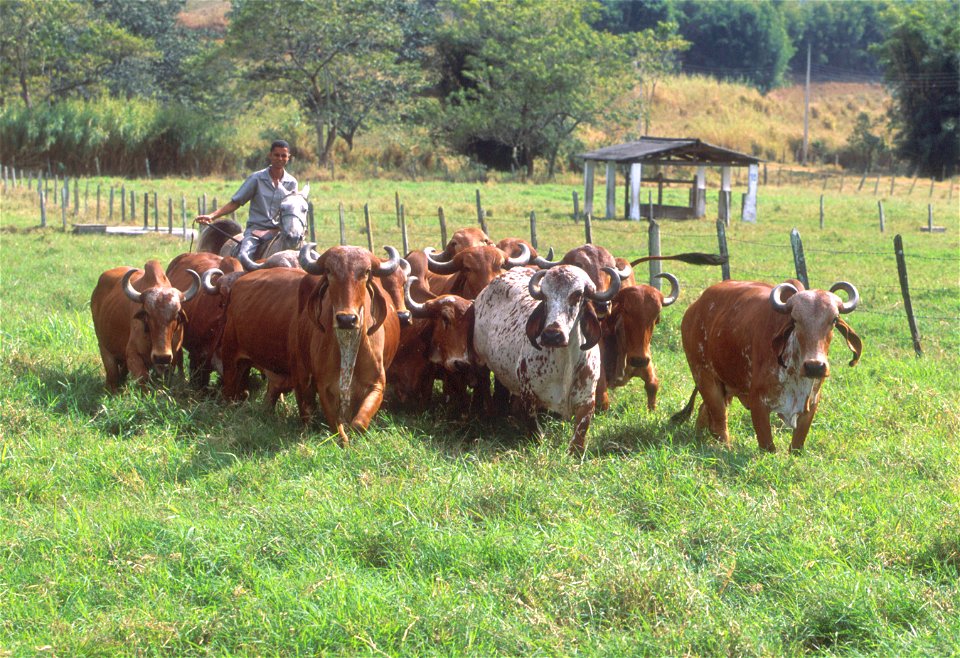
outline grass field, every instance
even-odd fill
[[[322,425],[301,428],[292,398],[269,414],[257,402],[231,406],[179,383],[144,394],[132,387],[107,397],[88,302],[99,272],[118,265],[142,266],[151,257],[166,263],[189,244],[169,236],[126,237],[64,234],[54,207],[43,230],[32,193],[13,188],[0,197],[0,337],[0,655],[316,655],[924,655],[960,654],[960,320],[960,245],[956,197],[947,184],[890,194],[887,179],[876,194],[848,178],[846,186],[761,186],[758,224],[733,221],[727,231],[733,277],[775,281],[794,276],[789,232],[800,230],[811,284],[823,288],[842,278],[857,285],[864,301],[847,320],[864,340],[864,357],[854,369],[842,339],[831,346],[832,372],[803,455],[787,455],[788,430],[776,431],[777,455],[759,453],[746,410],[734,402],[730,412],[731,450],[666,423],[692,389],[678,334],[683,311],[704,287],[720,279],[720,269],[670,265],[685,288],[654,333],[654,358],[662,384],[658,409],[647,413],[640,383],[613,391],[611,411],[595,417],[582,462],[566,455],[571,423],[548,419],[543,441],[525,439],[510,422],[461,418],[459,410],[440,408],[420,416],[381,409],[369,433],[342,451]],[[478,188],[492,236],[528,235],[530,211],[537,213],[539,245],[565,249],[583,242],[583,226],[570,219],[575,182],[551,185],[418,183],[367,180],[312,184],[319,244],[336,243],[338,204],[343,202],[349,241],[366,246],[362,207],[368,202],[377,245],[399,244],[394,195],[403,203],[411,247],[438,246],[437,208],[443,206],[450,230],[475,221]],[[166,226],[166,197],[187,196],[192,212],[201,193],[225,201],[238,181],[125,181],[128,189],[159,192],[161,225]],[[714,221],[662,222],[663,253],[717,250]],[[647,223],[597,220],[593,240],[631,258],[647,254]],[[902,234],[924,356],[915,356],[903,308],[893,248],[895,234]],[[923,233],[929,202],[946,233]],[[878,231],[878,200],[885,208],[885,233]],[[825,219],[819,227],[819,195],[824,194]],[[87,212],[68,221],[94,221]]]

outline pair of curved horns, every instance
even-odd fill
[[[428,262],[428,269],[432,272],[438,274],[452,274],[460,270],[461,265],[456,261],[455,257],[448,260],[444,260],[436,256],[438,252],[430,246],[423,250]],[[526,244],[520,243],[520,254],[515,257],[506,256],[503,269],[510,269],[514,267],[525,266],[531,262],[531,254],[530,249]]]
[[[299,262],[302,268],[310,274],[319,275],[325,274],[324,259],[322,255],[318,256],[314,250],[316,243],[307,243],[301,249],[299,255]],[[388,260],[382,261],[378,267],[371,267],[371,274],[378,277],[385,277],[394,273],[401,264],[401,258],[398,251],[393,246],[383,246],[388,255]]]
[[[554,253],[552,246],[548,252],[547,258],[537,257],[529,262],[543,269],[549,269],[563,263],[562,259],[558,261],[553,261]],[[629,263],[621,270],[608,267],[602,268],[605,270],[612,270],[621,282],[629,278],[632,274],[632,268]],[[612,273],[610,276],[613,277]]]
[[[829,290],[832,294],[841,289],[847,294],[848,299],[839,306],[838,310],[840,314],[846,314],[852,312],[856,308],[859,303],[860,298],[858,290],[851,283],[844,281],[840,281],[833,284]],[[782,298],[784,291],[790,291],[792,295],[798,292],[795,286],[787,282],[779,284],[772,289],[770,295],[770,301],[773,309],[779,313],[788,313],[787,303]]]
[[[131,276],[139,270],[132,268],[123,275],[121,282],[121,286],[127,297],[136,303],[142,303],[142,293],[134,288],[130,282]],[[201,277],[197,272],[191,269],[186,270],[193,280],[187,291],[178,291],[181,303],[189,301],[193,298],[200,289],[201,285]]]
[[[584,291],[587,298],[595,302],[602,303],[610,302],[619,291],[621,285],[621,281],[615,268],[609,267],[603,267],[603,271],[607,272],[610,277],[610,285],[605,291],[592,293],[586,290]],[[541,269],[532,276],[528,283],[528,289],[531,297],[539,301],[545,300],[545,296],[542,291],[540,282],[547,273],[548,269]]]

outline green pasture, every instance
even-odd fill
[[[730,412],[731,449],[666,422],[686,401],[692,385],[680,344],[681,314],[705,286],[720,280],[720,269],[664,264],[684,285],[679,302],[665,311],[654,336],[654,360],[662,383],[657,411],[647,412],[641,383],[612,391],[612,409],[594,418],[583,461],[565,454],[572,424],[548,417],[542,442],[525,437],[510,420],[466,417],[441,405],[423,415],[382,408],[368,433],[343,451],[321,423],[302,428],[291,396],[272,415],[258,402],[232,406],[175,380],[146,394],[132,387],[107,397],[88,302],[100,271],[119,265],[141,266],[152,257],[166,264],[191,243],[163,234],[134,237],[64,233],[61,209],[49,202],[43,229],[34,192],[10,186],[0,202],[0,655],[753,655],[952,655],[960,653],[960,295],[957,190],[898,182],[896,188],[847,185],[761,185],[757,225],[733,220],[727,230],[732,277],[775,281],[795,276],[789,231],[801,232],[811,286],[825,287],[842,278],[859,287],[863,303],[847,320],[864,340],[863,358],[853,369],[842,338],[831,345],[832,372],[803,454],[788,455],[789,430],[776,432],[777,454],[759,453],[747,413],[736,401]],[[449,231],[477,223],[477,190],[492,237],[529,236],[530,212],[536,213],[539,245],[562,251],[583,242],[584,226],[571,217],[576,180],[561,184],[402,182],[373,179],[310,183],[319,246],[336,244],[341,202],[349,242],[366,246],[363,206],[368,203],[376,247],[401,244],[395,205],[400,197],[411,247],[440,246],[437,209],[443,207]],[[181,196],[192,219],[201,195],[224,204],[239,180],[81,180],[79,212],[68,206],[67,224],[96,222],[95,189],[101,186],[101,222],[110,186],[135,191],[139,226],[144,193],[158,193],[158,226],[166,228],[169,197],[179,226]],[[593,222],[593,240],[630,259],[648,254],[648,223],[598,219]],[[716,224],[711,220],[660,223],[662,253],[717,250]],[[895,234],[902,235],[923,357],[914,354],[892,245]],[[929,203],[944,233],[924,233]],[[879,230],[878,201],[884,206],[885,231]]]

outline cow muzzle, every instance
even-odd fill
[[[827,362],[819,359],[812,359],[804,362],[802,368],[803,376],[808,378],[817,379],[821,379],[829,376],[829,366]]]
[[[348,313],[337,313],[335,317],[337,328],[342,329],[356,329],[358,325],[358,317],[356,314]]]
[[[564,332],[558,327],[552,326],[547,328],[540,334],[540,344],[545,347],[566,347],[569,343],[568,338]]]
[[[151,359],[154,366],[161,369],[169,367],[173,361],[173,355],[168,353],[156,353],[151,355]]]

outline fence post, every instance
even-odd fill
[[[585,213],[584,218],[585,240],[587,244],[592,244],[592,219],[590,213]]]
[[[538,240],[537,231],[536,216],[535,211],[530,211],[530,225],[531,245],[535,248],[533,249],[538,249]]]
[[[342,201],[338,205],[339,231],[339,243],[342,247],[347,244],[346,239],[346,234],[344,212],[344,207]]]
[[[878,201],[879,221],[880,232],[883,233],[885,229],[885,216],[882,201]]]
[[[482,207],[480,191],[478,188],[475,190],[477,221],[478,223],[484,231],[486,233],[484,212]]]
[[[445,249],[447,242],[447,229],[445,219],[444,211],[441,205],[438,209],[438,214],[440,227],[441,239],[441,249]]]
[[[865,171],[861,179],[857,188],[858,193],[862,188],[865,182],[866,178],[868,174],[868,170],[865,170]]]
[[[373,236],[368,204],[364,204],[364,214],[366,233],[367,233],[368,249],[373,253]],[[404,253],[404,257],[407,255]]]
[[[65,183],[61,190],[61,207],[62,223],[63,231],[66,232],[67,228],[67,208],[69,196],[69,192],[68,188]]]
[[[45,194],[43,189],[41,188],[38,193],[39,195],[41,218],[41,228],[45,228],[47,224],[46,213],[46,209]]]
[[[804,287],[809,289],[809,282],[806,267],[801,238],[798,231],[795,227],[791,232],[790,237],[793,250],[797,279],[803,283]]]
[[[874,191],[874,195],[875,197],[878,193],[879,186],[880,180],[880,174],[878,174],[875,182]]]
[[[144,192],[143,215],[143,229],[146,230],[149,228],[149,192]]]
[[[726,226],[723,221],[718,219],[716,222],[719,250],[721,256],[723,257],[724,261],[721,265],[722,279],[725,280],[729,280],[730,276],[729,255],[725,231]]]
[[[649,256],[656,257],[661,256],[660,243],[660,236],[659,225],[651,216],[648,226],[648,244]],[[661,289],[661,279],[655,276],[661,273],[662,268],[660,260],[651,260],[649,263],[649,285],[659,290]]]
[[[308,202],[308,219],[310,242],[315,243],[316,241],[315,230],[315,226],[314,205],[312,202]]]
[[[579,199],[578,194],[576,190],[572,191],[573,209],[573,218],[575,222],[579,221],[580,212],[579,209]]]
[[[168,197],[168,233],[172,235],[173,229],[173,201],[171,197]]]
[[[824,196],[825,195],[821,194],[819,200],[819,228],[823,230],[824,224]]]
[[[901,235],[897,234],[894,239],[894,245],[898,271],[899,280],[904,303],[904,308],[906,312],[914,349],[918,357],[923,355],[919,333],[913,311],[909,291],[908,279],[902,239]]]
[[[405,254],[409,252],[407,230],[405,219],[405,209],[404,205],[400,205],[401,233],[403,253]]]

